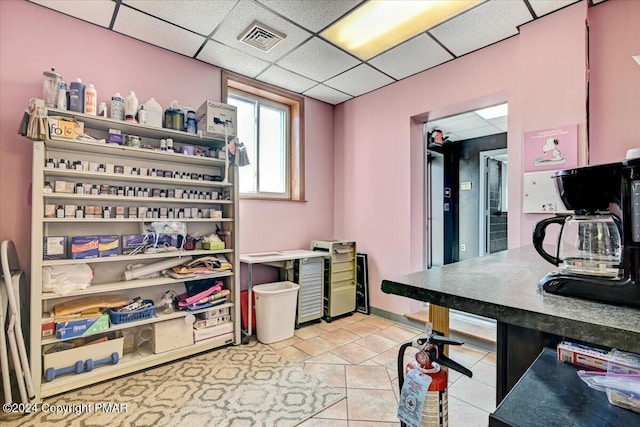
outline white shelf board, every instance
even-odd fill
[[[215,137],[201,137],[197,135],[171,129],[142,125],[136,123],[89,115],[72,111],[48,108],[48,116],[53,116],[74,117],[79,121],[84,122],[85,129],[96,129],[107,130],[110,128],[120,129],[123,134],[128,134],[157,139],[162,138],[173,138],[176,142],[188,143],[201,146],[214,147],[220,147],[224,145],[225,139],[225,134],[216,134]]]
[[[70,259],[48,260],[43,260],[41,263],[42,266],[60,265],[79,264],[87,263],[88,264],[108,262],[127,261],[132,261],[148,259],[167,258],[173,258],[183,256],[213,255],[218,254],[232,253],[233,249],[225,249],[221,250],[189,250],[166,252],[151,254],[121,255],[109,257],[81,259]]]
[[[172,221],[198,223],[217,222],[230,222],[234,220],[230,218],[153,218],[44,218],[42,222],[49,223],[115,223],[147,223],[161,221]]]
[[[44,199],[71,199],[76,200],[99,201],[135,202],[154,203],[158,203],[165,204],[169,203],[182,204],[196,204],[215,205],[232,204],[233,202],[229,200],[207,199],[186,199],[172,198],[150,197],[121,196],[113,195],[96,195],[86,194],[64,193],[46,193],[42,195]]]
[[[188,314],[196,314],[222,308],[233,307],[234,303],[225,303],[203,309],[191,311],[178,311],[168,314],[156,314],[152,317],[147,319],[116,324],[111,323],[109,328],[106,330],[82,336],[85,337],[102,334],[124,329],[145,325],[178,318],[184,317]],[[43,346],[59,342],[72,340],[78,337],[61,339],[53,337],[53,338],[48,337],[41,340],[41,345]]]
[[[43,168],[45,177],[49,176],[73,178],[89,178],[101,180],[130,182],[149,183],[176,185],[191,187],[202,187],[206,188],[215,187],[230,187],[232,184],[219,181],[211,181],[197,180],[163,177],[146,176],[127,174],[122,174],[99,172],[82,171],[71,169],[47,168]]]
[[[202,274],[191,277],[178,278],[166,277],[161,277],[146,279],[142,279],[127,281],[121,281],[92,285],[85,289],[76,290],[63,295],[58,293],[44,292],[41,297],[42,300],[49,300],[62,298],[79,296],[130,289],[158,286],[169,284],[187,282],[197,280],[219,278],[228,277],[233,275],[232,271],[228,270],[210,274]]]
[[[62,376],[55,379],[51,382],[43,382],[41,386],[41,396],[44,397],[52,396],[63,392],[81,387],[154,366],[211,349],[218,348],[226,344],[233,344],[233,339],[234,333],[232,332],[214,338],[196,343],[190,346],[148,356],[126,355],[116,365],[103,365],[96,367],[92,372],[84,372],[80,374],[71,374]]]
[[[82,141],[58,138],[51,138],[44,141],[47,148],[109,155],[114,156],[129,157],[147,160],[157,160],[169,162],[183,162],[188,159],[188,163],[213,167],[224,167],[225,160],[215,158],[199,156],[195,156],[159,150],[130,147],[116,144],[108,144],[100,142],[94,142]],[[158,130],[155,132],[162,132],[162,130]]]

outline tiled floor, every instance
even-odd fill
[[[400,425],[396,417],[398,397],[398,381],[396,369],[396,360],[400,343],[422,334],[418,330],[377,317],[356,313],[351,316],[338,319],[330,323],[324,322],[306,325],[295,331],[293,338],[270,345],[274,350],[290,362],[298,363],[307,371],[331,386],[344,392],[347,397],[299,426],[304,427],[387,427]],[[451,347],[449,357],[474,371],[472,379],[450,370],[449,379],[449,426],[454,427],[488,426],[488,413],[495,409],[495,394],[496,360],[494,354],[465,345],[460,347]],[[416,352],[408,349],[406,354],[411,356]]]

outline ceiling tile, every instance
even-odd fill
[[[243,51],[258,58],[271,62],[275,61],[305,41],[311,34],[252,1],[246,0],[240,0],[236,7],[229,13],[215,32],[212,38],[222,43],[235,49]],[[284,39],[267,52],[261,50],[238,41],[238,37],[254,20],[256,20],[287,36]]]
[[[228,47],[214,41],[208,41],[197,57],[197,59],[246,76],[253,78],[268,67],[269,63],[237,50]]]
[[[83,20],[108,28],[111,22],[115,6],[114,2],[110,0],[96,0],[89,2],[79,2],[76,0],[31,0],[32,2]]]
[[[324,82],[324,84],[354,96],[358,96],[394,82],[394,80],[366,64],[362,64],[358,66]]]
[[[523,1],[488,1],[428,31],[433,35],[447,48],[457,56],[465,54],[514,35],[518,33],[517,26],[533,19]]]
[[[125,6],[120,6],[113,29],[118,32],[152,44],[187,56],[192,57],[204,42],[205,38],[155,18],[149,16]]]
[[[454,58],[430,37],[425,34],[421,34],[412,39],[368,61],[373,66],[397,79],[401,79],[437,65]]]
[[[477,129],[488,126],[488,123],[481,117],[472,113],[472,115],[464,118],[458,119],[457,116],[434,121],[429,123],[430,129],[438,128],[444,131],[455,133]]]
[[[339,104],[352,98],[350,95],[343,93],[329,87],[320,84],[304,92],[306,96],[320,100],[333,105]]]
[[[357,5],[363,0],[299,0],[295,1],[289,0],[257,0],[274,11],[308,29],[313,32],[318,32],[326,27],[345,14]]]
[[[538,17],[542,16],[557,10],[573,3],[578,2],[582,0],[529,0],[530,5]]]
[[[176,0],[168,1],[146,0],[123,0],[123,3],[160,18],[203,35],[208,36],[231,10],[238,0]]]
[[[508,121],[508,117],[506,116],[496,118],[487,120],[489,123],[501,130],[506,132],[507,131]]]
[[[360,61],[345,53],[328,43],[316,37],[315,37],[290,53],[279,61],[278,65],[314,80],[319,81],[323,81],[359,64]]]
[[[257,79],[292,91],[301,93],[317,84],[316,82],[277,66],[273,65],[259,75]]]
[[[484,127],[472,130],[456,132],[456,136],[460,138],[460,140],[475,138],[484,136],[497,134],[502,132],[494,126],[484,126]]]

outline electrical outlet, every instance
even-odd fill
[[[466,251],[466,244],[462,243],[460,247],[461,251],[464,251],[462,252]]]

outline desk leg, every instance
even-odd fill
[[[429,322],[432,323],[433,330],[437,331],[448,337],[450,333],[449,314],[449,309],[446,307],[438,306],[433,304],[429,304]],[[448,347],[445,347],[445,355],[449,354]]]
[[[248,264],[248,302],[247,304],[248,308],[248,312],[247,316],[248,318],[248,322],[247,326],[248,336],[252,336],[252,312],[253,308],[252,299],[252,264]]]

